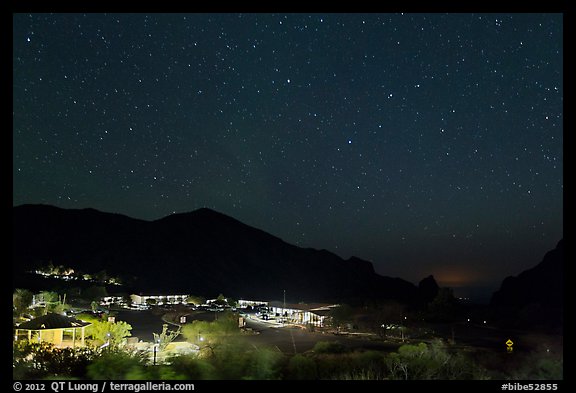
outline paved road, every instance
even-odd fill
[[[275,327],[271,324],[248,318],[247,326],[260,333],[246,336],[247,340],[252,344],[258,347],[262,346],[275,347],[286,353],[301,353],[312,349],[318,341],[337,341],[350,348],[356,348],[372,349],[384,351],[395,351],[400,344],[388,342],[374,341],[367,338],[343,336],[337,336],[327,333],[310,332],[296,327]],[[555,337],[530,337],[525,334],[473,324],[457,324],[453,325],[439,324],[431,327],[437,335],[446,339],[452,339],[452,327],[454,331],[454,337],[457,344],[484,348],[492,350],[501,351],[506,349],[505,342],[510,338],[514,343],[515,350],[531,349],[538,345],[553,346],[559,346]],[[137,311],[123,310],[118,312],[116,319],[128,322],[133,328],[131,332],[133,337],[138,337],[140,341],[153,341],[153,333],[161,333],[164,322],[158,314],[151,311]],[[213,312],[206,312],[193,315],[194,319],[213,321],[217,315]],[[185,341],[184,337],[180,335],[175,341]],[[192,317],[188,317],[188,322],[192,322]]]
[[[141,311],[129,310],[122,310],[117,312],[116,321],[124,321],[130,324],[132,327],[131,333],[132,337],[138,337],[138,339],[143,341],[152,342],[154,339],[153,333],[161,333],[165,322],[162,320],[161,316],[154,313],[150,310]],[[182,341],[181,337],[176,339],[176,341]]]
[[[327,333],[313,333],[297,327],[271,327],[268,324],[248,319],[247,326],[259,331],[260,334],[248,337],[251,343],[257,346],[263,346],[276,347],[286,353],[300,353],[305,352],[313,348],[318,341],[336,341],[349,348],[356,348],[375,349],[387,351],[394,351],[398,346],[373,341],[365,338],[351,338],[344,336],[338,336]]]
[[[510,339],[514,344],[514,351],[531,351],[540,348],[562,348],[563,338],[561,334],[557,335],[539,333],[498,328],[493,326],[481,324],[467,323],[457,323],[455,324],[440,324],[430,325],[435,334],[446,339],[450,339],[454,338],[456,344],[491,350],[498,352],[506,351],[506,341]]]
[[[300,328],[292,327],[273,327],[269,324],[252,319],[247,319],[247,326],[260,333],[246,336],[246,338],[250,343],[258,347],[262,346],[275,347],[286,353],[301,353],[313,348],[318,341],[337,341],[350,348],[359,348],[395,351],[399,345],[372,341],[366,338],[351,338],[343,336],[310,332]],[[150,310],[143,311],[121,310],[116,317],[116,321],[124,321],[132,325],[132,336],[144,341],[153,341],[153,332],[161,333],[164,322],[161,317]],[[210,321],[214,320],[216,316],[214,312],[207,312],[194,315],[194,319]],[[174,341],[185,341],[181,335]],[[190,316],[187,322],[191,322]]]
[[[286,353],[301,353],[312,349],[318,341],[336,341],[351,349],[361,348],[385,351],[395,351],[399,345],[394,343],[387,343],[374,341],[366,337],[360,337],[338,336],[328,333],[310,332],[304,329],[297,327],[271,327],[271,325],[251,318],[247,320],[247,326],[261,333],[249,337],[250,342],[257,346],[263,346],[276,347]]]

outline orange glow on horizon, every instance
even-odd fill
[[[465,269],[461,266],[448,266],[438,270],[434,273],[434,277],[440,287],[458,287],[478,285],[485,281],[484,277],[479,272]]]

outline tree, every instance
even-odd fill
[[[152,298],[148,298],[147,300],[146,298],[146,304],[149,306],[155,306],[157,303],[156,299]]]
[[[26,289],[19,289],[14,290],[13,297],[13,308],[15,317],[19,317],[31,306],[33,299],[33,293]]]
[[[237,307],[238,303],[237,300],[233,299],[229,297],[228,296],[227,301],[228,306],[233,307]]]
[[[108,296],[107,289],[103,286],[91,286],[83,291],[82,296],[85,299],[89,301],[99,301],[104,297]]]
[[[387,330],[382,328],[382,325],[397,325],[405,323],[404,316],[406,315],[405,306],[397,301],[390,300],[375,305],[368,310],[372,317],[370,320],[370,328],[382,337],[386,335]]]
[[[458,310],[457,300],[454,296],[452,288],[440,288],[437,295],[432,302],[430,302],[428,309],[430,318],[434,320],[441,321],[449,321],[455,318]]]
[[[99,346],[108,343],[111,348],[117,347],[123,343],[125,338],[131,336],[130,330],[132,330],[132,326],[124,321],[110,322],[89,314],[81,314],[77,316],[77,318],[84,321],[93,323],[86,327],[86,335],[92,338],[94,345]]]
[[[187,304],[195,305],[197,306],[205,303],[206,301],[207,300],[203,297],[199,296],[194,296],[192,295],[187,297]]]
[[[101,283],[106,283],[109,277],[106,271],[107,270],[102,270],[96,273],[92,276],[95,281]]]
[[[159,345],[159,350],[164,350],[168,344],[172,342],[180,333],[182,327],[180,327],[175,331],[168,331],[168,324],[163,324],[163,331],[159,334],[153,332],[154,339],[154,343]]]
[[[353,310],[348,304],[343,304],[336,307],[332,308],[329,314],[332,326],[340,330],[341,325],[352,320]]]
[[[217,298],[214,302],[216,305],[220,306],[224,306],[228,304],[226,299],[223,294],[219,294]]]
[[[184,325],[182,329],[182,333],[186,340],[197,345],[202,349],[207,347],[213,353],[216,348],[233,340],[240,335],[240,331],[236,314],[228,312],[225,312],[219,319],[209,322],[196,320],[189,324]]]
[[[122,299],[126,306],[129,307],[132,305],[132,299],[130,295],[128,294],[124,294],[122,297]]]
[[[51,312],[61,314],[66,310],[70,308],[69,306],[65,304],[65,297],[60,297],[57,292],[47,291],[41,291],[37,296],[39,302],[44,304],[44,308],[36,308],[35,316],[41,316]]]
[[[46,306],[46,312],[61,314],[70,309],[71,307],[63,302],[64,301],[58,301],[58,302],[50,304]]]
[[[58,301],[58,295],[56,292],[50,291],[43,291],[39,293],[37,297],[39,302],[44,302],[45,304],[54,303]]]

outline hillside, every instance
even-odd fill
[[[563,239],[558,242],[556,248],[546,253],[541,262],[532,268],[522,272],[517,276],[511,276],[504,279],[500,289],[493,294],[490,305],[503,319],[514,325],[521,326],[538,324],[544,326],[561,326],[563,319],[564,288],[563,283],[564,259],[564,243]]]
[[[129,290],[140,292],[181,292],[214,296],[222,292],[232,297],[281,298],[284,288],[290,301],[352,301],[370,299],[392,299],[404,302],[413,302],[417,295],[417,287],[402,279],[381,276],[375,273],[371,263],[354,257],[345,260],[325,250],[306,249],[289,244],[270,234],[242,223],[233,218],[206,208],[187,213],[176,214],[154,221],[143,221],[116,214],[105,213],[92,209],[64,209],[43,205],[23,205],[13,208],[13,253],[14,287],[18,285],[23,273],[50,261],[87,272],[106,270],[109,274],[118,275],[130,284]]]

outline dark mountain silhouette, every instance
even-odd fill
[[[345,301],[351,303],[368,299],[392,299],[409,303],[416,301],[419,290],[412,284],[399,278],[384,277],[376,274],[371,263],[354,257],[345,260],[325,250],[305,249],[291,245],[263,231],[244,224],[230,217],[206,208],[183,214],[176,214],[154,221],[143,221],[116,214],[105,213],[92,209],[65,209],[44,205],[24,205],[13,208],[13,248],[14,286],[17,287],[22,274],[50,261],[55,265],[62,265],[86,272],[97,272],[103,270],[112,275],[119,275],[130,282],[130,290],[140,292],[180,292],[210,296],[225,292],[226,296],[265,299],[277,299],[282,297],[285,289],[287,299],[294,301]]]
[[[439,287],[432,274],[419,282],[418,286],[418,290],[419,296],[423,303],[425,305],[429,303],[435,299],[439,291]]]
[[[563,317],[563,301],[564,297],[563,282],[564,260],[564,242],[562,238],[558,243],[555,249],[547,252],[542,261],[536,266],[521,273],[517,276],[511,276],[504,279],[500,289],[493,294],[490,305],[505,320],[518,326],[534,325],[549,326],[561,326]]]

